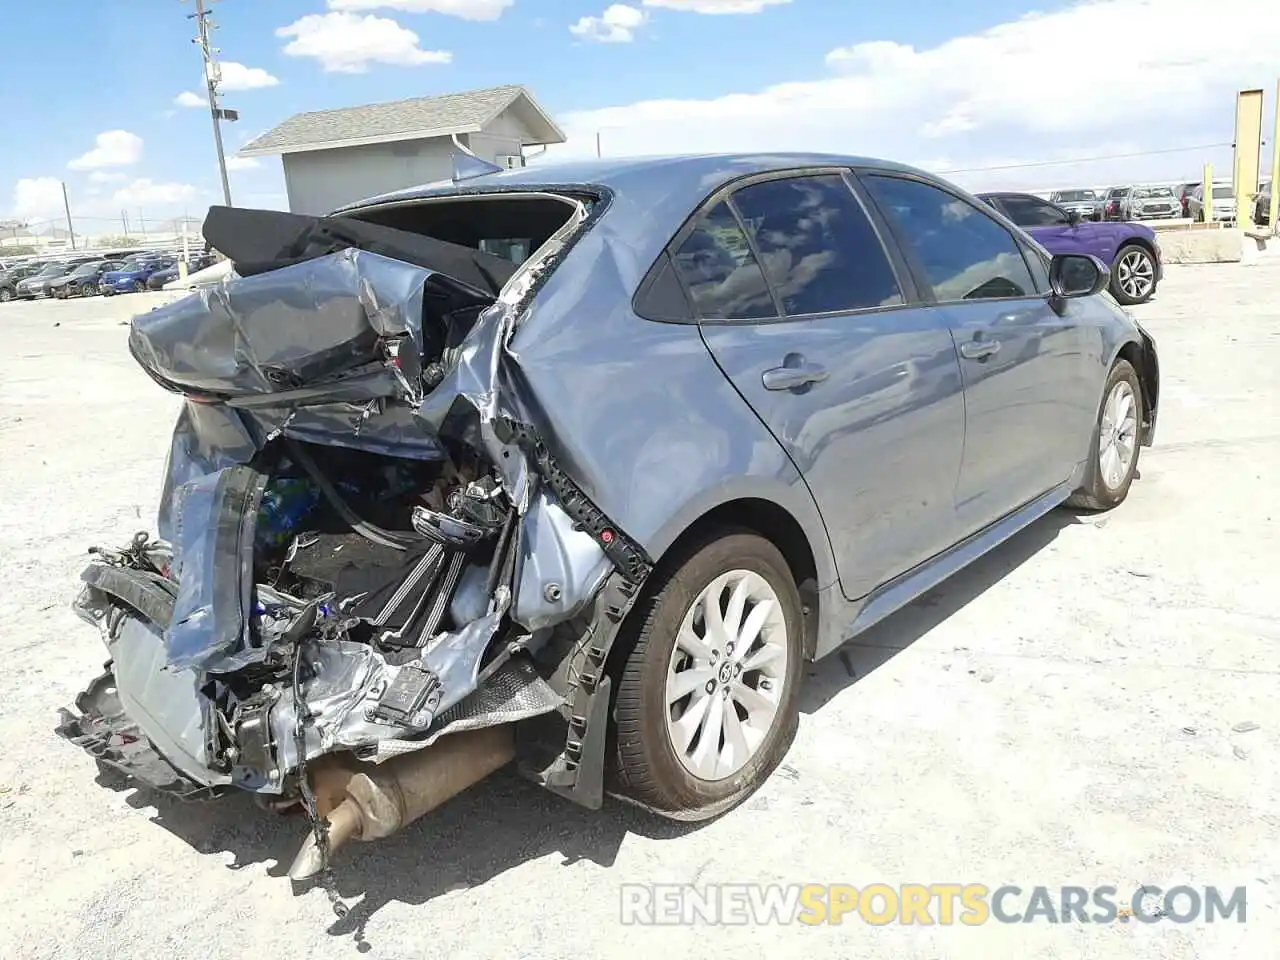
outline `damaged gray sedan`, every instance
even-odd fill
[[[236,264],[232,278],[133,320],[128,349],[158,385],[185,397],[170,449],[157,533],[93,553],[75,608],[106,637],[108,668],[62,717],[59,733],[138,781],[187,799],[248,790],[274,810],[300,806],[311,822],[290,876],[316,876],[345,841],[385,836],[512,760],[533,781],[593,809],[609,791],[671,818],[701,820],[738,804],[775,769],[795,734],[804,661],[821,657],[1063,502],[1104,510],[1124,500],[1155,426],[1160,374],[1154,341],[1105,295],[1107,268],[1089,256],[1051,256],[1001,216],[951,185],[906,167],[855,158],[787,155],[601,161],[491,174],[375,198],[322,218],[214,207],[205,237]]]

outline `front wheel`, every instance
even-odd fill
[[[1140,304],[1149,300],[1156,290],[1156,268],[1154,256],[1145,248],[1132,243],[1121,248],[1116,258],[1111,281],[1111,292],[1120,303],[1126,305]]]
[[[6,288],[0,288],[0,303],[5,303],[11,301],[14,297],[13,292]]]
[[[752,533],[733,532],[720,535],[687,555],[634,614],[641,618],[637,637],[623,664],[615,705],[614,775],[620,791],[664,816],[687,821],[709,819],[741,803],[772,773],[788,749],[798,725],[797,700],[803,664],[803,615],[797,587],[785,559],[772,543]]]
[[[137,280],[132,283],[133,292],[137,293],[141,293],[146,291],[145,281]]]
[[[1084,484],[1067,502],[1068,506],[1098,511],[1111,509],[1124,501],[1137,471],[1140,448],[1140,434],[1144,416],[1141,386],[1137,373],[1128,361],[1118,360],[1108,376],[1095,430]]]

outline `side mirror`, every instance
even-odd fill
[[[1052,257],[1049,270],[1050,285],[1055,299],[1076,299],[1095,295],[1106,289],[1110,279],[1109,269],[1102,261],[1093,256],[1077,254],[1057,254]]]
[[[1068,222],[1068,224],[1073,226],[1079,224],[1083,218],[1078,209],[1070,209],[1066,211]]]

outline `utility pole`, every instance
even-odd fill
[[[75,236],[70,211],[66,183],[62,181],[61,185],[64,202],[64,208],[71,247],[72,251],[76,250]]]
[[[596,154],[597,158],[600,158],[602,154],[601,147],[601,134],[599,130],[597,130],[595,135],[596,145]]]
[[[215,25],[209,20],[209,13],[205,8],[205,0],[195,0],[195,13],[187,16],[197,22],[197,37],[192,40],[200,47],[203,59],[204,73],[220,176],[225,204],[229,207],[232,203],[220,125],[221,119],[236,120],[238,116],[235,111],[226,111],[219,108],[217,98],[217,87],[221,78],[219,66],[214,58],[215,49],[210,46],[210,31]]]

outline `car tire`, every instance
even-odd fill
[[[770,776],[789,748],[798,726],[798,696],[803,669],[803,615],[798,590],[784,557],[772,543],[753,533],[732,530],[700,542],[669,569],[631,615],[637,628],[619,672],[614,710],[612,783],[618,792],[667,818],[688,821],[711,819],[741,803]],[[722,633],[707,621],[707,612],[715,608],[730,628]],[[731,635],[736,633],[737,650],[727,644]],[[742,636],[752,630],[744,648]]]
[[[0,303],[5,303],[11,301],[14,297],[13,293],[8,288],[0,288]]]
[[[1121,247],[1116,256],[1111,273],[1110,292],[1122,304],[1128,306],[1147,302],[1155,293],[1157,285],[1156,276],[1156,262],[1153,254],[1143,246],[1131,243]]]
[[[1141,448],[1140,440],[1144,415],[1144,403],[1140,380],[1133,366],[1127,360],[1118,360],[1112,368],[1107,380],[1095,425],[1084,483],[1067,501],[1067,506],[1092,511],[1105,511],[1113,508],[1125,500],[1137,471]]]
[[[141,293],[146,291],[145,281],[137,280],[133,282],[132,288],[134,293]]]

